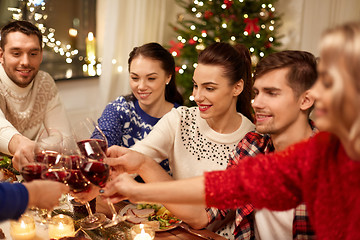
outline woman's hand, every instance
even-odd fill
[[[146,157],[146,156],[140,153],[130,149],[124,147],[116,146],[115,145],[108,148],[107,153],[107,157],[104,161],[109,165],[111,166],[113,171],[115,171],[117,175],[124,172],[131,173],[139,173],[143,164],[145,163]]]
[[[118,175],[115,179],[114,179],[106,184],[106,186],[102,191],[101,197],[110,198],[111,202],[115,203],[123,200],[127,199],[134,203],[138,202],[141,199],[138,199],[137,195],[138,189],[142,184],[135,181],[132,177],[125,173]]]

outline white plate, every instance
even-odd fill
[[[179,222],[172,224],[166,228],[158,229],[154,230],[157,232],[167,231],[175,228],[179,226],[182,222],[182,220],[179,220]],[[129,204],[124,207],[124,208],[119,211],[119,215],[122,216],[124,216],[128,210],[129,209],[135,209],[137,208],[136,205],[132,204]]]

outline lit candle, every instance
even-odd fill
[[[52,239],[58,239],[64,237],[71,237],[75,235],[74,224],[72,218],[66,215],[60,214],[55,216],[54,216],[49,224],[49,230],[48,228],[49,233],[49,237]]]
[[[133,238],[133,240],[150,240],[154,239],[155,233],[154,229],[150,226],[142,224],[138,224],[140,225],[134,225],[131,229],[131,234]]]
[[[87,37],[86,40],[86,55],[87,57],[89,62],[95,62],[96,55],[95,54],[96,51],[95,38],[92,32],[89,32]]]
[[[28,215],[22,215],[20,219],[17,221],[11,221],[10,224],[10,234],[13,240],[27,240],[34,239],[36,234],[35,223],[33,217],[32,217]]]
[[[146,233],[144,229],[142,229],[140,234],[137,234],[134,238],[134,240],[152,240],[151,236],[147,233]]]

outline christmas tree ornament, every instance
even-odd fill
[[[181,89],[185,100],[185,105],[190,106],[195,104],[187,99],[191,95],[193,86],[191,80],[195,68],[194,63],[197,63],[198,52],[215,42],[227,42],[233,45],[239,44],[243,44],[250,49],[252,47],[253,51],[250,53],[255,64],[263,57],[271,53],[276,51],[276,47],[280,46],[279,38],[277,35],[277,28],[281,23],[280,18],[275,10],[274,5],[278,0],[214,0],[210,1],[192,0],[175,0],[178,4],[185,12],[182,20],[177,22],[176,36],[182,36],[181,40],[177,37],[177,41],[184,45],[175,48],[173,43],[170,48],[171,52],[175,51],[175,61],[177,66],[187,65],[186,72],[182,68],[178,70],[177,82]]]

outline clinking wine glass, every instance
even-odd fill
[[[70,177],[67,181],[68,186],[70,187],[70,192],[75,193],[86,192],[90,190],[90,186],[91,184],[89,180],[82,174],[81,167],[87,159],[83,156],[82,156],[76,143],[74,139],[66,139],[64,151],[70,158],[72,162],[72,167]],[[90,206],[89,202],[85,201],[84,203],[88,213],[88,216],[80,220],[80,224],[83,229],[88,230],[96,229],[105,223],[106,219],[105,215],[101,213],[93,213]]]
[[[102,161],[106,158],[107,141],[104,134],[96,123],[90,119],[86,119],[85,121],[81,122],[80,129],[77,130],[82,130],[83,135],[77,135],[78,137],[77,143],[83,155],[87,157],[87,161],[82,164],[81,169],[84,176],[92,183],[97,186],[101,188],[105,187],[105,185],[109,177],[110,173],[110,167]],[[112,218],[110,223],[105,225],[104,228],[110,227],[116,225],[120,222],[124,221],[124,217],[119,216],[116,211],[113,204],[107,199],[108,204],[112,214]]]

